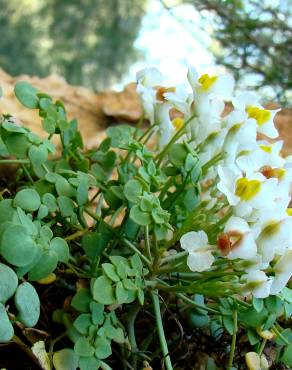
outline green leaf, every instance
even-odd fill
[[[101,255],[103,248],[104,250],[106,240],[103,238],[107,235],[103,235],[100,233],[92,232],[85,234],[82,238],[82,247],[84,250],[87,256],[93,259],[94,258]]]
[[[32,109],[38,109],[39,99],[37,95],[38,91],[37,89],[27,82],[23,81],[20,81],[16,83],[14,90],[16,96],[19,101],[26,107]]]
[[[151,220],[149,213],[143,212],[140,209],[138,205],[134,205],[131,209],[130,214],[131,219],[136,223],[142,226],[145,226],[150,224]]]
[[[55,251],[58,257],[58,260],[62,262],[67,263],[69,259],[70,254],[69,252],[69,248],[67,243],[64,239],[59,237],[56,237],[52,239],[50,243],[50,248],[54,251]]]
[[[266,321],[268,316],[268,312],[266,308],[259,312],[256,311],[254,307],[251,307],[246,310],[240,312],[239,316],[241,321],[243,321],[245,325],[252,327],[256,327],[260,326]]]
[[[133,291],[137,290],[137,288],[135,284],[133,283],[131,279],[125,279],[122,281],[125,288],[125,289],[130,290],[135,290]]]
[[[259,312],[263,309],[264,305],[264,303],[263,299],[258,299],[260,298],[253,297],[252,302],[253,306],[257,312]]]
[[[3,304],[1,302],[0,304],[0,343],[4,343],[9,342],[12,338],[14,334],[14,330],[12,325],[9,319],[5,308]]]
[[[38,211],[37,218],[40,220],[44,219],[48,214],[49,212],[47,206],[46,206],[42,204],[40,205],[42,206],[40,206]]]
[[[49,212],[55,212],[58,208],[57,202],[55,196],[49,193],[45,193],[42,197],[42,203],[48,207]]]
[[[89,310],[89,306],[91,301],[92,303],[92,298],[89,289],[83,288],[77,291],[77,292],[74,296],[71,302],[71,306],[80,312],[88,312]]]
[[[14,156],[17,158],[26,158],[27,156],[27,151],[29,147],[29,143],[25,135],[21,134],[11,134],[6,138],[5,142],[7,149],[8,150],[10,155]]]
[[[38,248],[36,244],[28,234],[26,228],[21,225],[16,225],[10,224],[3,233],[1,240],[1,246],[0,251],[6,260],[13,265],[18,266],[24,266],[28,264],[33,261],[38,252]]]
[[[82,337],[78,339],[74,346],[74,351],[76,355],[80,356],[89,357],[93,355],[94,353],[94,348],[90,343],[88,338]]]
[[[79,366],[80,370],[95,370],[99,369],[100,365],[100,361],[94,357],[80,357],[79,362]]]
[[[186,158],[188,154],[188,152],[184,144],[178,143],[172,145],[169,151],[169,159],[172,164],[176,167],[179,168],[183,167]]]
[[[53,364],[56,370],[76,370],[78,365],[78,357],[74,352],[73,350],[65,348],[61,350],[54,353],[53,358]]]
[[[137,203],[139,199],[139,196],[141,196],[143,191],[142,185],[141,184],[138,180],[132,179],[127,182],[124,187],[124,192],[125,196],[130,202]]]
[[[285,347],[283,353],[281,357],[281,361],[287,365],[287,366],[292,367],[292,343],[291,343]]]
[[[14,205],[15,207],[19,206],[21,208],[26,211],[32,212],[38,210],[39,206],[40,208],[41,202],[40,197],[38,193],[35,189],[24,189],[19,191],[16,195],[14,199]]]
[[[230,335],[233,335],[234,329],[234,325],[233,318],[230,316],[223,316],[223,323],[225,328]]]
[[[138,289],[137,295],[139,302],[143,307],[144,304],[144,297],[145,299],[144,291],[142,289]]]
[[[112,186],[105,192],[104,197],[104,198],[107,203],[110,207],[114,209],[118,209],[123,203],[123,194],[120,186]]]
[[[50,134],[54,134],[56,126],[55,121],[52,117],[48,116],[42,121],[42,126],[45,131]]]
[[[110,356],[112,352],[111,347],[110,341],[102,337],[98,337],[95,341],[95,353],[96,357],[100,359],[104,359]]]
[[[102,263],[102,268],[106,276],[110,279],[115,282],[119,282],[120,281],[120,277],[118,275],[116,271],[115,266],[109,263],[104,263],[103,265]]]
[[[15,304],[18,311],[18,319],[27,327],[31,327],[35,326],[39,319],[40,313],[40,301],[37,293],[34,287],[30,283],[26,282],[18,286],[15,296]]]
[[[61,212],[64,217],[69,217],[73,215],[74,213],[74,207],[75,209],[74,203],[69,197],[65,196],[60,196],[57,198],[57,202]]]
[[[94,325],[100,325],[103,323],[104,319],[104,305],[100,303],[94,302],[92,301],[90,304],[90,309],[92,313],[92,321]]]
[[[92,324],[91,319],[91,314],[84,313],[84,314],[79,315],[73,324],[74,326],[81,334],[86,335],[88,334],[89,326]]]
[[[196,312],[193,310],[191,310],[189,314],[189,322],[192,327],[201,328],[207,327],[209,325],[210,321],[210,319],[208,315],[206,314],[200,314]]]
[[[34,281],[40,280],[48,275],[56,269],[58,261],[58,257],[56,252],[52,250],[44,250],[41,256],[37,262],[34,266],[29,272],[29,280]]]
[[[66,196],[70,198],[70,197],[74,195],[74,190],[67,180],[63,177],[62,176],[58,176],[58,177],[55,184],[56,188],[56,190],[59,196]]]
[[[5,303],[8,299],[12,297],[15,292],[18,285],[18,280],[17,276],[13,270],[9,267],[2,263],[0,263],[0,303]]]
[[[260,340],[261,339],[259,335],[256,332],[256,331],[251,328],[248,328],[247,333],[248,339],[251,345],[253,345],[257,344]]]
[[[93,285],[92,291],[93,297],[97,302],[108,305],[115,303],[114,290],[112,286],[112,281],[108,278],[105,276],[100,276],[100,277],[96,279]]]
[[[120,281],[119,281],[116,286],[115,292],[117,300],[119,304],[122,304],[126,302],[128,298],[128,292],[124,287],[122,282]]]
[[[134,254],[134,255],[130,257],[130,261],[133,268],[135,270],[139,273],[137,274],[142,274],[143,269],[143,265],[141,260],[139,256],[137,255],[139,254]]]
[[[88,178],[85,176],[83,176],[80,180],[77,190],[76,198],[79,205],[81,206],[87,203],[88,199],[88,191],[89,187]]]
[[[0,224],[1,224],[7,221],[11,221],[15,210],[12,205],[12,200],[10,199],[5,199],[0,202]]]
[[[283,311],[283,303],[280,298],[275,295],[271,296],[270,296],[265,299],[265,305],[269,312],[274,313],[277,315],[280,315]]]

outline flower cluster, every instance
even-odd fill
[[[247,293],[252,292],[255,297],[262,298],[279,293],[286,285],[292,275],[292,213],[289,207],[292,176],[291,161],[281,155],[282,141],[270,141],[278,137],[278,132],[274,124],[274,118],[278,110],[269,110],[260,105],[257,96],[249,92],[242,93],[233,97],[234,81],[230,75],[212,76],[205,74],[200,77],[193,68],[189,68],[186,81],[176,87],[165,85],[161,73],[153,67],[137,73],[137,90],[141,98],[145,114],[152,125],[157,127],[158,141],[158,150],[165,150],[174,137],[178,141],[187,143],[197,154],[202,166],[205,170],[200,182],[200,193],[201,201],[206,203],[206,212],[213,212],[219,202],[223,204],[221,214],[230,213],[216,237],[217,242],[209,246],[207,230],[196,230],[185,233],[181,238],[181,247],[188,252],[188,266],[192,271],[201,272],[210,269],[217,258],[225,258],[236,262],[237,269],[241,271],[241,280]],[[225,103],[226,98],[232,101],[232,110]]]

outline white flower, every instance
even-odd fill
[[[274,295],[279,293],[286,285],[287,283],[290,279],[292,275],[292,249],[290,249],[286,251],[286,252],[279,260],[274,267],[275,275],[275,276],[272,283],[270,294]]]
[[[180,240],[181,246],[184,250],[190,252],[187,259],[187,263],[190,269],[191,270],[197,272],[201,272],[209,269],[213,263],[215,259],[211,252],[211,248],[208,242],[208,237],[204,231],[197,231],[199,232],[192,231],[194,232],[189,232],[183,235]]]
[[[265,141],[258,141],[252,150],[245,152],[238,156],[236,163],[241,170],[248,174],[258,171],[265,166],[270,166],[273,168],[280,168],[284,166],[285,162],[284,158],[280,157],[280,151],[283,145],[283,141],[278,141],[272,144]]]
[[[146,68],[138,72],[137,71],[136,77],[138,85],[142,85],[145,87],[152,88],[152,87],[161,85],[163,81],[163,78],[161,73],[157,68],[151,67],[150,68]]]
[[[217,242],[217,244],[223,255],[224,255],[229,259],[236,259],[238,258],[247,260],[251,260],[255,258],[257,254],[257,248],[252,231],[249,226],[247,222],[243,219],[238,217],[232,216],[227,222],[224,229],[224,233],[219,235]]]
[[[170,140],[175,130],[175,129],[170,118],[169,112],[171,108],[171,104],[165,103],[156,106],[155,115],[155,121],[159,124],[158,135],[159,136],[158,143],[159,148],[163,148]]]
[[[194,99],[195,109],[199,116],[209,111],[210,99],[211,96],[216,95],[224,96],[226,98],[230,98],[231,95],[234,88],[234,80],[231,75],[211,76],[204,74],[200,77],[194,67],[189,67],[188,72],[188,80],[192,88],[193,92]]]
[[[268,179],[260,173],[255,173],[248,177],[243,177],[239,170],[237,170],[235,166],[222,167],[218,165],[218,172],[220,180],[217,186],[220,191],[225,194],[230,205],[236,206],[235,213],[241,217],[246,217],[250,216],[254,209],[257,210],[264,210],[273,206],[273,200],[279,195],[276,193],[277,183],[277,179],[274,178]]]
[[[255,298],[265,298],[269,296],[272,283],[272,279],[269,278],[263,271],[257,270],[253,270],[248,273],[248,274],[243,276],[247,283],[247,285],[252,286],[252,293]]]
[[[261,106],[258,102],[257,96],[252,93],[242,93],[232,100],[233,106],[237,109],[247,111],[248,117],[254,119],[257,123],[257,131],[271,138],[275,138],[278,137],[278,132],[274,125],[273,121],[275,116],[280,109],[272,110],[268,110]]]
[[[237,155],[240,152],[249,150],[255,146],[256,146],[256,122],[252,119],[248,119],[247,114],[241,111],[235,110],[225,117],[226,127],[228,131],[223,147],[226,154],[226,158],[225,163],[234,163]]]
[[[261,231],[257,239],[258,250],[262,257],[263,262],[269,262],[273,260],[275,255],[283,255],[287,249],[292,246],[292,217],[285,215],[281,215],[277,214],[277,207],[270,212],[266,212],[261,215],[261,220],[258,222],[261,223]]]

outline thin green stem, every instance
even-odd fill
[[[173,370],[173,369],[169,353],[167,342],[166,340],[163,326],[159,300],[158,292],[157,290],[153,292],[151,292],[151,295],[153,303],[156,322],[159,338],[163,356],[165,365],[167,370]]]
[[[232,341],[230,351],[228,366],[227,370],[231,370],[232,368],[234,358],[236,343],[237,325],[237,312],[236,309],[233,313],[233,324],[234,326],[233,330]]]
[[[188,255],[188,252],[186,251],[182,251],[184,252],[175,253],[177,254],[170,255],[161,259],[161,261],[160,265],[161,265],[171,262],[175,262],[173,261],[178,260],[182,258],[183,258]]]
[[[221,314],[220,311],[217,310],[209,307],[205,305],[200,305],[202,304],[197,303],[184,295],[181,293],[180,293],[175,294],[182,300],[189,304],[190,305],[194,307],[202,309],[214,314]]]
[[[119,240],[121,242],[126,246],[130,248],[133,251],[138,254],[141,259],[149,266],[151,266],[151,261],[138,250],[130,241],[123,237],[110,225],[106,222],[100,217],[96,214],[90,209],[88,208],[86,208],[83,210],[95,220],[102,223],[105,227],[113,233]]]
[[[147,224],[145,227],[145,244],[146,248],[147,256],[150,261],[152,260],[151,250],[149,238],[149,227]]]
[[[267,339],[263,339],[263,340],[259,349],[258,354],[261,356],[265,347],[266,343],[267,343]]]
[[[273,325],[271,329],[277,337],[279,337],[285,344],[289,345],[289,341],[283,336],[276,326],[277,325]]]
[[[33,186],[34,182],[29,172],[24,164],[21,164],[21,166],[30,183],[31,183]]]
[[[170,148],[178,139],[184,132],[184,130],[189,123],[195,118],[196,114],[194,114],[186,120],[182,126],[175,134],[169,142],[163,149],[156,157],[155,160],[157,161],[157,165],[160,165],[162,161],[164,156],[168,151]]]
[[[0,160],[0,164],[30,164],[30,161],[29,160],[21,159],[2,159],[4,160]]]

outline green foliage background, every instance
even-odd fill
[[[51,72],[56,72],[62,75],[72,84],[79,84],[95,88],[103,88],[112,82],[118,80],[137,57],[137,53],[133,45],[140,27],[141,20],[144,14],[144,0],[49,0],[45,1],[29,0],[0,0],[0,66],[10,74],[15,75],[22,73],[43,76],[47,75]]]

